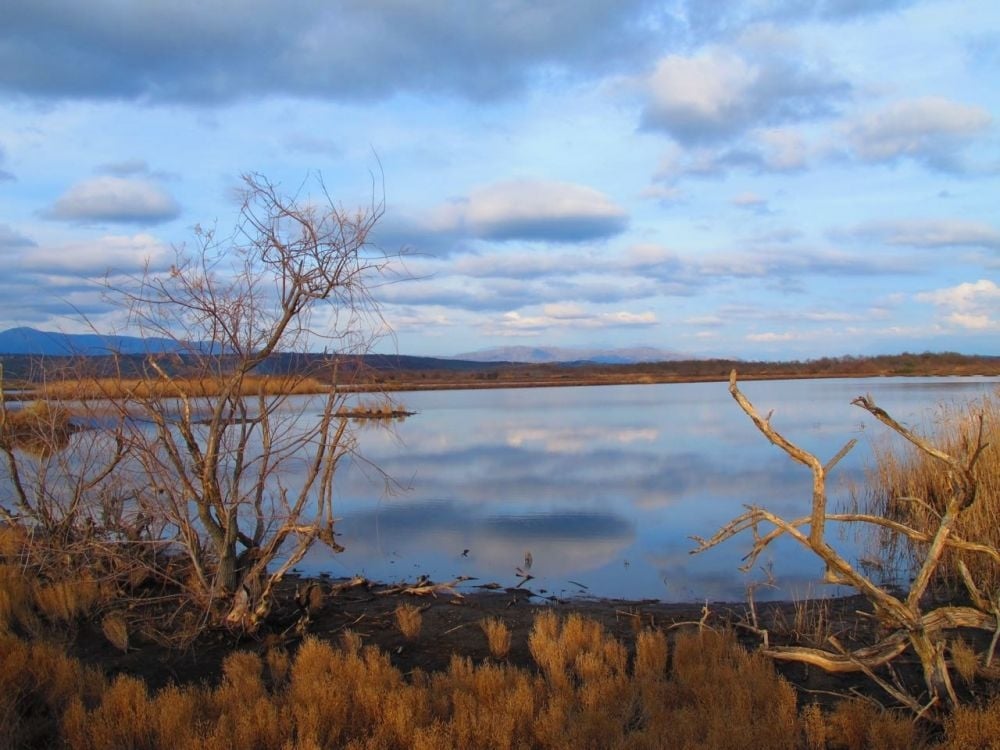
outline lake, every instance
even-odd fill
[[[736,601],[745,599],[747,584],[769,578],[762,569],[743,574],[737,570],[751,543],[748,534],[694,557],[692,536],[709,537],[747,504],[760,504],[789,518],[809,514],[812,474],[766,441],[729,395],[725,382],[628,386],[418,392],[397,394],[396,401],[418,414],[387,430],[365,425],[359,432],[360,452],[369,463],[353,459],[338,471],[335,502],[342,554],[316,549],[298,567],[309,573],[327,572],[336,577],[358,574],[383,582],[429,577],[439,582],[472,575],[467,586],[493,582],[512,587],[530,554],[531,590],[559,596],[594,596],[673,601]],[[746,382],[740,387],[763,415],[773,409],[772,425],[791,440],[827,461],[852,437],[859,443],[829,478],[832,506],[850,502],[852,485],[863,484],[873,444],[890,439],[889,431],[849,401],[865,393],[904,424],[932,430],[944,406],[964,403],[997,389],[998,378],[877,378]],[[770,568],[776,586],[757,589],[758,600],[840,593],[817,583],[822,572],[809,553],[784,539],[759,561]],[[866,541],[829,526],[828,539],[850,558],[865,555]]]

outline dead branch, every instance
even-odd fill
[[[953,706],[957,701],[944,655],[948,631],[965,626],[994,632],[994,645],[1000,636],[1000,605],[990,608],[964,566],[959,567],[975,606],[941,606],[924,613],[920,605],[947,549],[983,554],[1000,563],[1000,551],[990,546],[966,541],[954,532],[961,512],[976,500],[976,482],[973,469],[984,448],[981,415],[977,440],[962,461],[938,449],[896,421],[868,397],[859,397],[852,401],[922,451],[944,465],[952,488],[933,532],[923,532],[898,521],[869,513],[827,513],[826,476],[857,443],[849,440],[825,465],[813,454],[797,446],[772,427],[769,415],[763,418],[737,386],[736,371],[731,372],[729,390],[734,399],[768,441],[780,448],[793,460],[809,468],[813,479],[812,505],[809,516],[787,520],[759,506],[750,506],[709,538],[695,538],[698,553],[749,530],[754,540],[741,569],[748,570],[771,543],[786,535],[817,556],[826,565],[824,580],[852,586],[870,601],[880,622],[893,630],[892,634],[870,647],[848,651],[831,636],[832,650],[798,647],[774,647],[763,650],[772,658],[815,665],[832,672],[861,671],[918,716],[923,716],[929,708],[944,701]],[[906,598],[900,599],[859,571],[825,540],[826,521],[864,524],[887,529],[927,548]],[[931,701],[922,705],[916,698],[874,674],[873,669],[890,663],[910,648],[919,659]],[[764,524],[774,528],[761,533]],[[992,645],[987,658],[992,659]]]

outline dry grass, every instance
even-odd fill
[[[88,577],[83,577],[35,585],[33,597],[36,607],[50,622],[69,623],[90,612],[101,597],[101,590],[97,582]]]
[[[193,397],[210,397],[219,395],[226,381],[213,377],[197,378],[180,377],[165,381],[160,379],[88,378],[54,381],[39,386],[33,393],[35,397],[56,401],[72,401],[114,398],[131,398],[144,399],[176,396],[182,394]],[[311,377],[293,376],[251,376],[244,377],[241,391],[243,395],[305,395],[329,392],[330,384]]]
[[[57,448],[65,447],[73,430],[68,410],[47,400],[39,400],[19,409],[0,408],[0,443],[8,447],[19,448],[37,455],[46,454]]]
[[[123,652],[127,652],[129,648],[129,629],[125,617],[120,613],[114,612],[106,615],[101,622],[101,631],[110,643]]]
[[[503,660],[508,656],[511,644],[511,635],[509,627],[500,618],[494,617],[484,619],[480,622],[480,626],[486,637],[490,653],[494,659]]]
[[[963,461],[976,442],[979,425],[978,416],[982,415],[983,442],[987,445],[974,468],[978,489],[976,502],[961,514],[956,533],[965,540],[1000,548],[1000,392],[971,404],[965,410],[943,409],[938,420],[938,428],[931,438],[932,443]],[[936,514],[942,511],[950,490],[949,479],[940,463],[911,447],[883,444],[876,451],[876,465],[869,478],[869,502],[875,512],[899,519],[923,531],[934,531],[940,521]],[[1000,589],[1000,566],[983,554],[959,553],[952,550],[945,553],[940,570],[941,581],[956,590],[963,588],[957,563],[964,560],[981,592],[992,592]],[[886,540],[887,547],[891,552],[898,540]],[[924,550],[913,550],[919,560]]]
[[[982,707],[958,707],[946,723],[946,738],[940,747],[950,750],[967,750],[971,748],[995,750],[1000,747],[1000,697],[996,697],[988,704]]]
[[[842,701],[831,714],[811,705],[797,711],[795,693],[763,657],[744,651],[731,635],[705,630],[678,635],[670,647],[663,631],[645,630],[637,635],[634,659],[596,623],[574,615],[562,620],[548,611],[537,618],[529,639],[542,673],[498,663],[479,664],[455,655],[447,670],[429,675],[418,670],[405,678],[378,649],[364,646],[357,635],[347,633],[339,646],[308,637],[293,658],[278,649],[265,654],[235,653],[226,658],[219,686],[171,686],[152,695],[140,681],[122,676],[109,683],[52,647],[0,636],[0,748],[61,745],[79,750],[112,747],[175,748],[411,748],[551,748],[718,748],[903,749],[930,747],[909,718],[882,711],[863,701]],[[979,709],[959,709],[946,725],[943,748],[994,747],[1000,734],[1000,701]]]
[[[950,643],[950,654],[953,667],[966,685],[971,685],[975,679],[979,670],[979,660],[975,649],[959,636]]]
[[[422,628],[422,612],[420,608],[409,604],[403,604],[396,608],[394,613],[397,626],[400,631],[407,640],[414,641],[418,639]]]

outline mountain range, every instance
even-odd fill
[[[513,346],[486,349],[457,355],[453,358],[468,361],[529,363],[534,364],[588,362],[600,364],[629,364],[650,362],[675,361],[689,358],[679,353],[650,347],[637,347],[606,349],[590,348],[542,347]]]
[[[28,327],[17,327],[0,332],[0,354],[14,355],[59,356],[98,356],[116,353],[125,355],[174,352],[182,351],[187,348],[183,343],[166,338],[142,338],[138,337],[98,334],[68,334],[59,332],[43,331]]]
[[[0,332],[0,355],[69,356],[97,356],[115,353],[123,355],[180,352],[190,347],[184,343],[167,338],[144,338],[129,336],[98,334],[72,334],[40,330],[28,327],[17,327]],[[513,346],[486,349],[445,358],[449,360],[482,363],[498,362],[536,364],[551,363],[569,363],[624,364],[680,360],[684,357],[674,352],[648,347],[617,348],[613,349]],[[211,350],[209,344],[198,347],[201,351]]]

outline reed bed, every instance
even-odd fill
[[[52,401],[69,401],[130,398],[139,399],[171,398],[182,394],[191,397],[211,397],[219,395],[228,382],[224,378],[210,377],[197,378],[179,377],[170,379],[85,378],[47,382],[26,394],[30,397]],[[328,392],[332,386],[313,377],[248,375],[241,381],[241,394],[246,395],[308,395]]]
[[[965,540],[1000,549],[1000,392],[995,392],[962,408],[942,407],[935,430],[928,436],[932,444],[964,461],[976,444],[981,421],[985,447],[976,464],[977,498],[962,514],[955,532]],[[875,465],[869,476],[868,499],[870,509],[876,513],[899,520],[921,531],[932,532],[937,528],[941,511],[951,489],[948,475],[942,464],[912,446],[884,443],[877,446]],[[943,555],[938,581],[951,591],[961,591],[963,586],[958,563],[964,562],[980,590],[987,593],[1000,590],[1000,566],[986,555],[950,550]],[[899,554],[919,561],[924,551],[921,547],[903,547],[897,537],[884,536],[881,541],[889,557]]]

